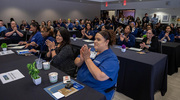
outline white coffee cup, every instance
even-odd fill
[[[50,68],[50,63],[48,62],[43,62],[43,66],[44,70],[49,70]]]
[[[51,83],[54,83],[58,81],[58,73],[56,72],[53,72],[49,73],[49,79]]]

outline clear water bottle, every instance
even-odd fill
[[[42,59],[39,59],[39,58],[35,60],[37,69],[42,69]]]

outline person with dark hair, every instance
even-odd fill
[[[7,30],[5,26],[4,25],[3,21],[1,19],[0,22],[0,36],[3,36],[5,31]]]
[[[142,25],[143,27],[145,23],[148,24],[149,22],[149,18],[147,13],[145,13],[145,15],[142,19]]]
[[[176,34],[176,30],[177,31],[175,26],[174,23],[171,23],[170,26],[172,30],[171,30],[174,35]]]
[[[43,21],[41,23],[40,29],[43,29],[41,28],[46,27],[46,23],[47,22]]]
[[[135,39],[134,35],[131,34],[131,30],[132,30],[131,26],[127,25],[124,30],[124,33],[120,33],[120,36],[117,40],[117,44],[119,45],[123,45],[123,44],[127,46],[127,47],[131,47],[135,46]]]
[[[23,31],[29,30],[30,29],[30,25],[24,20],[23,19],[21,26],[20,24],[20,29]]]
[[[146,49],[153,52],[158,52],[158,38],[153,34],[152,30],[148,30],[146,33],[146,36],[148,36],[143,39],[141,44],[140,45],[141,50],[142,49]]]
[[[74,63],[74,55],[73,50],[70,44],[70,35],[66,28],[61,27],[57,32],[56,35],[56,40],[57,44],[54,43],[56,42],[52,42],[48,40],[46,41],[46,45],[47,45],[49,50],[47,54],[46,55],[46,59],[52,60],[52,65],[69,75],[73,77],[74,76],[76,67]]]
[[[52,42],[54,41],[55,43],[55,39],[53,37],[54,33],[51,29],[51,28],[50,28],[45,27],[41,28],[41,34],[43,38],[43,44],[40,49],[41,54],[43,52],[47,52],[48,50],[48,46],[47,48],[46,41],[48,40]],[[35,52],[33,53],[39,52],[35,49],[32,49],[28,52]],[[42,57],[42,56],[41,55],[41,57]],[[44,57],[44,56],[43,55],[43,57]]]
[[[21,41],[23,42],[19,42],[19,44],[22,44],[20,45],[25,44],[26,44],[25,48],[34,49],[32,48],[36,49],[40,49],[43,43],[43,38],[40,31],[39,24],[36,22],[32,23],[31,23],[30,27],[30,31],[32,31],[32,33],[29,39],[29,41],[25,42]]]
[[[78,73],[77,76],[77,80],[93,88],[101,93],[105,95],[107,100],[111,100],[115,91],[114,89],[117,82],[119,67],[119,63],[117,57],[110,48],[114,40],[113,39],[111,35],[108,31],[101,31],[96,34],[94,44],[94,48],[91,48],[90,50],[86,44],[80,48],[80,54],[74,61],[77,67],[79,67]],[[93,53],[93,56],[89,56],[92,55]]]
[[[86,24],[86,29],[85,27],[82,31],[81,29],[82,38],[85,39],[93,39],[94,35],[94,31],[92,29],[91,31],[91,26],[88,22],[88,24]]]
[[[24,36],[20,29],[16,27],[18,26],[17,25],[15,21],[11,21],[11,27],[7,29],[6,33],[5,31],[5,36],[9,38],[10,38],[12,43],[17,43],[22,40],[23,35]]]
[[[166,26],[166,27],[165,31],[162,31],[159,36],[159,39],[162,41],[166,41],[173,42],[174,40],[174,35],[170,26]]]

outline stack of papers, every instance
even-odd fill
[[[9,47],[10,46],[18,46],[20,44],[8,44],[7,46]]]
[[[92,40],[82,40],[85,42],[95,42]]]
[[[4,73],[0,74],[0,78],[3,84],[5,84],[16,80],[26,77],[17,69],[15,70]]]
[[[129,49],[129,50],[140,51],[142,51],[142,49],[132,47],[130,48]]]
[[[2,51],[1,50],[0,55],[6,55],[15,53],[11,50],[6,50],[8,51]]]
[[[8,47],[8,49],[22,49],[26,46],[15,46],[13,47]]]

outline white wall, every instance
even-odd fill
[[[109,4],[108,7],[105,7],[105,5],[101,5],[101,10],[110,10],[127,9],[135,9],[136,11],[135,17],[139,17],[142,18],[146,12],[147,14],[148,12],[149,16],[150,16],[154,14],[155,13],[162,16],[168,14],[170,17],[171,18],[171,15],[175,15],[180,16],[180,5],[179,7],[180,3],[180,0],[160,0],[159,1],[155,1],[139,2],[132,2],[128,3],[128,1],[126,6],[121,5],[123,4],[121,3],[113,4]],[[168,23],[172,23],[171,22],[171,20],[169,21]],[[167,3],[169,1],[168,5]],[[168,22],[165,22],[166,23]]]
[[[0,19],[1,19],[6,23],[8,23],[10,18],[13,17],[19,25],[20,23],[21,25],[21,21],[25,19],[26,20],[30,23],[31,20],[34,19],[39,22],[44,21],[51,20],[55,20],[60,18],[65,19],[71,18],[73,21],[75,18],[79,18],[85,19],[85,18],[89,19],[93,19],[96,16],[100,17],[100,12],[101,6],[96,4],[90,4],[74,2],[70,2],[57,0],[1,0],[0,5]]]

